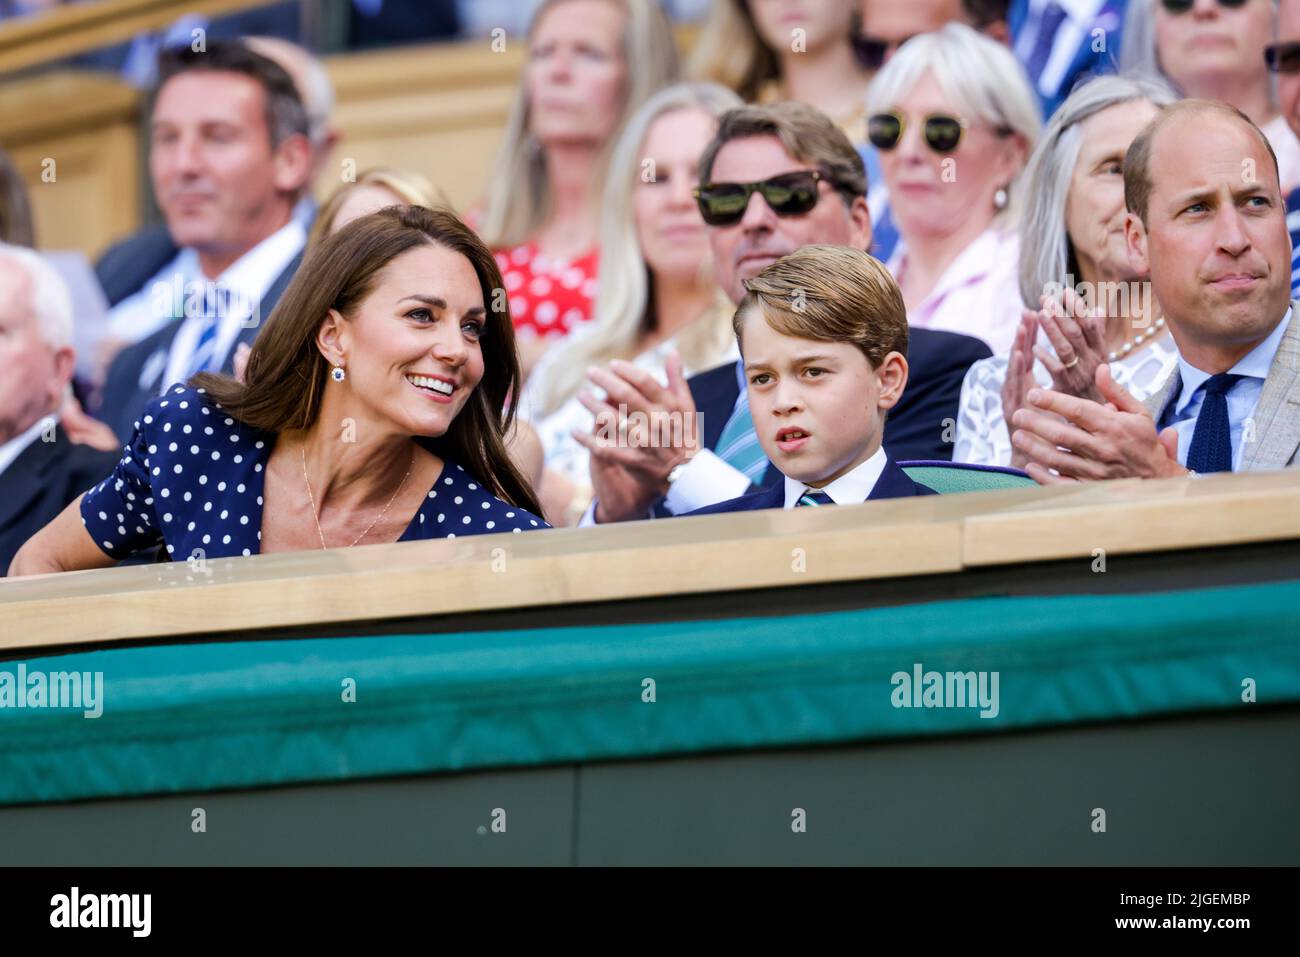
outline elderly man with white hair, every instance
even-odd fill
[[[75,364],[72,336],[72,305],[68,290],[55,270],[31,249],[0,244],[0,367],[5,371],[0,377],[0,575],[4,574],[19,547],[79,495],[112,471],[118,454],[72,443],[57,417],[68,390]]]

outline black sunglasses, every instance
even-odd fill
[[[932,113],[925,117],[923,125],[923,136],[928,146],[937,153],[949,153],[956,149],[968,124],[964,120],[948,114]],[[868,138],[875,147],[883,151],[893,150],[901,141],[906,125],[905,117],[897,111],[887,111],[871,115],[868,119],[867,132]]]
[[[1287,74],[1300,72],[1300,42],[1280,42],[1267,45],[1264,49],[1264,59],[1267,67],[1271,72]]]
[[[753,192],[759,192],[773,212],[780,216],[793,216],[805,214],[816,206],[819,198],[818,182],[827,178],[820,172],[806,170],[779,175],[762,182],[740,183],[708,183],[695,188],[694,193],[703,221],[710,226],[731,226],[743,218]]]
[[[1194,0],[1161,0],[1161,4],[1168,13],[1179,15],[1189,12],[1194,4]],[[1244,6],[1247,0],[1216,0],[1220,6],[1231,9],[1237,9]]]

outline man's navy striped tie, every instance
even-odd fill
[[[835,504],[833,499],[826,492],[809,489],[797,501],[796,506],[810,506],[814,507],[818,506]]]
[[[203,314],[199,317],[203,323],[199,336],[192,351],[190,364],[185,376],[186,380],[200,372],[210,371],[216,363],[216,348],[222,320],[229,310],[230,290],[223,286],[215,286],[205,295]]]

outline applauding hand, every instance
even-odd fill
[[[1096,386],[1106,405],[1051,390],[1033,389],[1027,395],[1027,406],[1014,414],[1012,444],[1029,460],[1024,470],[1040,484],[1120,478],[1163,478],[1189,474],[1177,460],[1178,433],[1171,427],[1159,432],[1149,411],[1111,378],[1107,364],[1097,367]]]

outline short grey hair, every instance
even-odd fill
[[[1024,139],[1028,150],[1034,149],[1042,129],[1041,106],[1023,68],[1007,47],[958,22],[950,22],[938,31],[915,36],[906,41],[872,81],[867,98],[868,113],[874,113],[893,108],[906,96],[926,72],[932,72],[945,97],[961,113],[994,126],[1009,128]],[[1014,216],[1021,177],[1008,186],[1009,201],[1004,213]]]
[[[15,263],[25,270],[31,281],[32,289],[32,308],[43,338],[51,348],[55,350],[72,346],[73,322],[73,308],[71,295],[63,278],[40,254],[29,248],[0,243],[0,259]]]
[[[1063,284],[1066,276],[1073,268],[1074,257],[1065,223],[1069,190],[1081,145],[1081,124],[1089,118],[1114,106],[1142,100],[1162,109],[1179,99],[1173,89],[1161,80],[1135,77],[1103,76],[1091,80],[1075,89],[1056,111],[1026,167],[1023,176],[1025,202],[1020,223],[1021,235],[1019,282],[1022,299],[1029,308],[1037,309],[1045,289],[1052,284]]]

